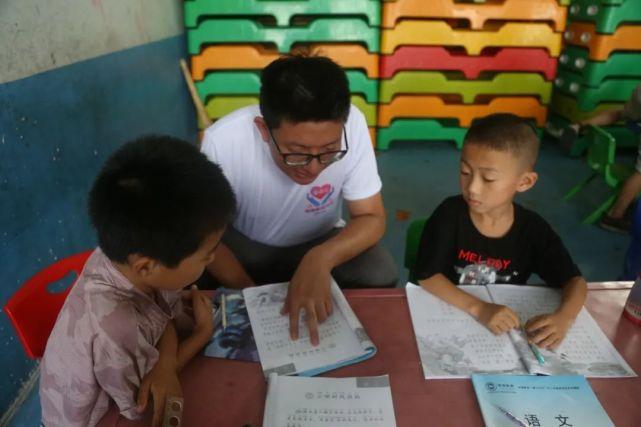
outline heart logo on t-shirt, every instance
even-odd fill
[[[331,188],[332,188],[330,184],[325,184],[321,186],[316,186],[311,189],[311,193],[314,198],[320,201],[322,201],[325,197],[331,190]]]
[[[306,197],[311,204],[316,207],[320,207],[325,205],[331,197],[334,192],[334,189],[330,183],[319,186],[314,186],[309,192]]]

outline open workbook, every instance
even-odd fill
[[[282,375],[294,375],[313,376],[343,366],[361,361],[373,356],[376,352],[376,348],[351,308],[339,287],[332,278],[331,292],[334,311],[319,327],[320,345],[312,346],[304,314],[301,314],[299,325],[299,338],[295,341],[290,338],[289,329],[289,316],[281,314],[288,288],[288,283],[283,283],[246,288],[242,291],[263,371],[266,377],[273,372]]]
[[[288,426],[303,427],[311,426],[392,427],[396,425],[388,376],[343,378],[314,378],[279,376],[272,372],[268,379],[268,388],[263,423],[264,427]]]
[[[614,347],[585,308],[582,309],[563,342],[555,351],[540,349],[545,362],[540,365],[521,330],[513,330],[506,334],[496,336],[468,314],[446,303],[418,286],[408,283],[406,289],[411,316],[425,378],[447,378],[468,377],[475,373],[511,374],[582,375],[589,377],[627,377],[636,375]],[[558,309],[561,299],[559,289],[539,286],[512,285],[462,286],[458,288],[485,301],[508,306],[518,314],[522,324],[535,315],[550,313]]]

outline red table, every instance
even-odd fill
[[[397,423],[399,427],[434,425],[442,427],[453,426],[483,426],[480,410],[470,381],[453,379],[445,380],[424,380],[404,289],[346,290],[345,294],[350,304],[378,348],[378,354],[366,361],[324,374],[330,377],[365,376],[389,374]],[[183,426],[261,426],[266,390],[266,385],[259,364],[210,358],[198,356],[181,373],[185,402]],[[631,282],[608,282],[590,285],[587,304],[588,309],[610,340],[635,371],[641,374],[641,329],[621,315]],[[591,379],[591,384],[601,403],[617,427],[641,426],[641,378],[619,378],[614,379]],[[119,418],[113,408],[99,425],[104,426],[138,426],[143,424]]]

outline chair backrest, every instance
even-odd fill
[[[588,141],[588,145],[586,158],[589,166],[603,176],[608,182],[610,167],[614,164],[616,144],[615,138],[601,128],[596,126],[587,126],[584,131],[584,136]]]
[[[421,236],[427,220],[427,218],[420,218],[411,222],[406,232],[406,240],[404,261],[404,265],[410,272],[410,279],[412,279],[412,271],[416,263]]]
[[[24,283],[20,288],[8,301],[4,309],[13,325],[27,355],[34,359],[42,357],[49,336],[52,330],[60,310],[72,286],[68,286],[63,292],[52,293],[46,288],[51,284],[66,277],[71,271],[79,275],[92,251],[86,251],[60,260],[41,271]]]

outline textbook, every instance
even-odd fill
[[[268,384],[263,423],[263,427],[277,427],[286,426],[305,427],[310,426],[391,427],[396,426],[390,386],[388,376],[341,378],[318,378],[279,376],[275,373],[271,373],[268,378]]]
[[[412,322],[425,378],[464,378],[476,373],[509,374],[582,375],[589,377],[632,377],[636,375],[598,326],[587,310],[583,308],[560,346],[554,351],[539,349],[543,364],[537,359],[522,330],[512,330],[508,333],[496,336],[471,316],[441,300],[418,286],[408,283],[406,289]],[[522,324],[535,315],[550,313],[557,309],[562,298],[559,289],[540,286],[514,285],[461,285],[457,287],[485,301],[508,306],[518,314]]]
[[[318,326],[320,342],[318,346],[312,346],[304,315],[300,315],[299,330],[299,338],[295,341],[290,338],[289,329],[289,316],[281,314],[288,288],[288,283],[282,283],[252,287],[243,289],[243,294],[260,360],[265,377],[274,372],[280,375],[293,375],[312,376],[347,365],[359,362],[373,356],[377,350],[336,283],[332,278],[331,283],[331,294],[334,309],[332,314]]]
[[[486,427],[521,426],[526,427],[533,426],[546,427],[569,426],[592,427],[615,427],[613,423],[599,402],[585,377],[581,376],[537,376],[505,375],[483,375],[473,374],[472,381]]]
[[[252,331],[244,299],[241,290],[219,288],[212,300],[214,311],[213,316],[214,332],[211,339],[204,349],[204,355],[211,357],[238,360],[259,362],[258,352]]]

